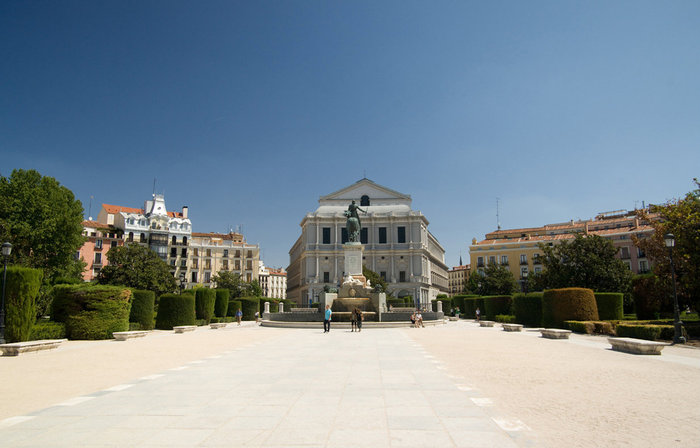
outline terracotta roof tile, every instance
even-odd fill
[[[116,214],[122,212],[126,213],[139,214],[143,214],[145,213],[144,209],[140,208],[126,207],[108,204],[101,204],[107,213],[112,214]],[[172,218],[182,218],[183,216],[181,212],[176,212],[168,211],[167,215]]]

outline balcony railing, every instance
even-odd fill
[[[520,260],[520,265],[526,266],[527,264],[528,266],[528,261],[526,260]]]

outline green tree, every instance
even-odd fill
[[[9,263],[22,266],[42,269],[45,282],[50,283],[57,277],[79,278],[86,264],[76,260],[75,255],[85,241],[82,235],[83,208],[81,202],[75,198],[72,192],[52,177],[43,176],[36,170],[13,170],[8,178],[0,177],[0,241],[10,241],[13,245]]]
[[[246,282],[241,279],[240,274],[229,271],[222,270],[217,274],[212,277],[212,281],[216,283],[216,287],[230,290],[230,300],[239,297],[246,296],[248,291]]]
[[[465,292],[469,294],[488,295],[508,295],[513,293],[517,288],[517,284],[512,273],[507,266],[494,263],[490,263],[486,268],[483,275],[478,272],[471,273],[465,284]]]
[[[380,292],[387,292],[388,285],[386,281],[377,273],[371,270],[363,265],[362,272],[364,277],[369,280],[372,287],[376,288],[378,284],[380,287]]]
[[[153,291],[157,295],[172,292],[176,289],[176,283],[168,265],[154,252],[147,247],[133,243],[127,245],[110,249],[107,255],[109,264],[102,269],[98,276],[98,282],[102,284],[119,285]]]
[[[262,297],[263,293],[262,289],[258,281],[256,280],[252,280],[249,282],[245,282],[246,295],[252,297]]]
[[[645,238],[633,237],[634,244],[645,251],[647,257],[652,263],[654,267],[654,273],[665,283],[670,295],[672,288],[671,283],[670,262],[668,249],[664,243],[664,235],[671,232],[675,238],[675,245],[673,249],[674,268],[676,273],[679,301],[683,305],[692,304],[693,308],[700,309],[700,184],[697,179],[693,179],[696,189],[686,194],[684,198],[670,201],[663,205],[650,207],[650,212],[658,215],[659,219],[653,219],[644,211],[639,211],[639,217],[654,227],[655,231],[651,237]]]
[[[541,258],[543,269],[541,276],[537,279],[543,287],[548,289],[573,287],[588,288],[598,292],[628,292],[631,279],[631,272],[621,260],[615,257],[618,250],[611,241],[596,235],[587,235],[577,234],[572,241],[565,240],[553,247],[542,243],[538,244],[543,253]]]

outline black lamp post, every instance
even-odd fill
[[[677,296],[675,274],[675,270],[673,260],[673,248],[675,244],[675,239],[674,235],[669,233],[669,234],[664,235],[665,246],[669,248],[669,253],[673,288],[674,310],[674,331],[673,344],[682,344],[686,342],[685,338],[682,335],[682,323],[680,319],[680,313]]]
[[[180,293],[181,295],[185,287],[185,278],[186,276],[184,272],[180,272],[179,277],[179,283]]]
[[[2,281],[2,300],[0,304],[0,344],[5,344],[5,289],[6,279],[7,261],[11,253],[12,243],[6,242],[2,244],[2,254],[4,258],[3,283]]]
[[[525,271],[523,272],[522,273],[523,281],[522,286],[523,284],[523,293],[527,294],[528,290],[528,285],[527,281],[528,277],[528,273],[529,272]]]

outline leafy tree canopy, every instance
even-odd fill
[[[639,212],[640,218],[649,222],[656,230],[650,238],[634,238],[635,244],[645,252],[647,257],[654,266],[654,273],[660,277],[668,286],[669,292],[671,288],[669,250],[664,245],[664,235],[670,233],[674,234],[675,244],[673,251],[673,257],[678,287],[679,301],[683,304],[692,304],[695,309],[700,308],[700,184],[697,179],[693,179],[696,189],[686,194],[684,198],[670,201],[663,205],[650,207],[650,212],[659,214],[661,220],[651,220],[644,210]]]
[[[618,250],[611,241],[596,235],[587,235],[577,234],[574,240],[570,241],[565,240],[553,247],[542,243],[538,245],[543,252],[541,258],[543,269],[541,276],[537,276],[537,280],[541,287],[549,289],[554,288],[577,287],[588,288],[598,292],[626,292],[629,288],[631,277],[631,272],[623,262],[615,257]]]
[[[486,295],[511,295],[517,288],[517,284],[511,271],[506,266],[494,263],[490,263],[486,268],[483,276],[477,272],[471,273],[465,284],[464,292],[471,294]]]
[[[57,277],[78,278],[86,265],[73,257],[85,241],[82,235],[83,208],[81,202],[75,198],[71,190],[63,186],[54,178],[45,176],[34,170],[20,170],[14,170],[8,178],[0,177],[0,242],[10,241],[13,246],[9,262],[18,265],[42,269],[45,280],[50,281]]]
[[[249,282],[242,280],[240,274],[229,271],[222,270],[212,278],[212,281],[216,283],[217,288],[229,289],[231,299],[238,297],[261,297],[263,293],[261,286],[257,280],[253,280]]]
[[[376,288],[378,284],[382,290],[379,292],[386,292],[388,297],[387,291],[388,285],[386,281],[377,273],[371,270],[363,265],[362,272],[364,277],[369,280],[372,288]]]
[[[172,292],[176,289],[176,282],[167,264],[154,252],[147,247],[133,243],[125,246],[111,248],[107,254],[109,264],[102,268],[98,276],[98,282],[102,284],[120,285],[138,289],[150,290],[159,295]]]

